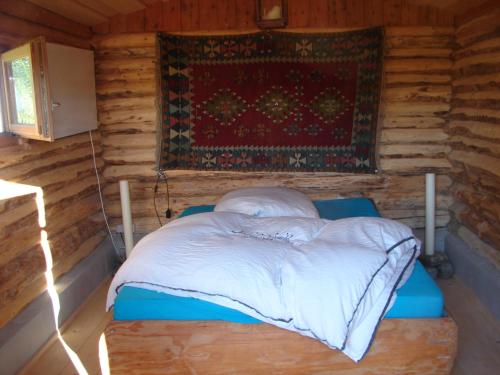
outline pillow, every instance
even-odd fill
[[[256,187],[234,190],[224,195],[216,205],[214,211],[223,211],[240,213],[258,217],[289,216],[302,217],[319,218],[319,214],[316,208],[310,199],[304,194],[298,191],[292,189],[277,187]]]

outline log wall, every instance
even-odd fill
[[[454,29],[446,27],[388,27],[386,34],[385,83],[380,124],[380,174],[360,175],[325,173],[299,173],[168,171],[173,215],[190,205],[214,203],[225,192],[238,187],[264,185],[282,185],[296,188],[315,198],[331,198],[339,196],[366,196],[372,198],[383,215],[403,221],[414,227],[422,227],[424,222],[424,172],[437,171],[437,225],[442,228],[448,224],[450,200],[449,191],[451,180],[448,176],[450,165],[447,159],[449,149],[445,127],[450,107],[452,54]],[[157,59],[154,33],[150,33],[104,35],[95,39],[99,119],[105,167],[107,213],[112,217],[112,226],[120,223],[120,210],[118,182],[121,178],[130,180],[134,222],[138,231],[148,232],[158,227],[153,200],[155,180],[155,155],[157,122],[155,64]],[[160,183],[157,204],[161,215],[166,210],[165,185]]]
[[[449,157],[453,166],[452,173],[453,185],[452,192],[455,202],[452,208],[453,224],[449,227],[473,247],[485,253],[500,267],[500,5],[497,1],[496,6],[474,12],[461,18],[456,30],[457,50],[454,54],[452,107],[448,131],[452,150]]]
[[[47,223],[47,230],[54,262],[54,276],[57,277],[68,271],[84,257],[94,250],[105,236],[97,192],[96,181],[88,132],[58,140],[52,143],[37,141],[23,141],[19,144],[15,137],[0,134],[0,179],[39,187],[43,189]],[[40,231],[34,194],[16,198],[0,200],[0,328],[4,325],[24,307],[47,288],[44,273],[46,269],[45,259],[40,243]],[[49,40],[89,48],[90,29],[75,23],[23,1],[9,2],[3,0],[0,4],[0,53],[39,35],[45,35]],[[98,169],[103,170],[99,132],[94,132]]]

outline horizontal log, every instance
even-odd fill
[[[191,196],[208,194],[213,195],[221,194],[243,186],[292,186],[310,196],[314,197],[324,192],[333,194],[333,196],[346,194],[359,195],[364,192],[381,191],[384,195],[387,191],[391,191],[391,196],[396,192],[406,195],[410,195],[416,192],[423,193],[424,189],[424,176],[358,175],[342,175],[344,174],[315,176],[310,173],[284,173],[280,174],[253,172],[224,172],[216,173],[205,171],[178,171],[174,170],[167,173],[172,196]],[[152,196],[155,183],[155,178],[150,181],[134,180],[130,181],[130,193],[132,198],[145,199]],[[446,192],[452,182],[450,178],[442,175],[438,175],[436,185],[437,193]],[[118,184],[110,183],[104,187],[105,198],[119,200]],[[165,191],[164,182],[160,180],[159,192]]]
[[[118,123],[107,125],[101,125],[100,130],[104,137],[107,137],[112,134],[126,134],[132,138],[134,134],[149,133],[156,133],[158,126],[155,122],[148,122],[125,123],[125,124]]]
[[[99,111],[99,115],[104,112],[113,111],[133,110],[138,109],[147,109],[151,111],[156,112],[156,96],[150,96],[148,97],[122,98],[100,99],[97,102],[97,106]]]
[[[496,65],[500,63],[500,52],[487,52],[483,53],[479,53],[466,57],[456,60],[453,66],[454,69],[462,69],[469,66],[474,65]]]
[[[118,49],[130,47],[138,47],[153,46],[156,42],[156,33],[131,33],[129,34],[117,34],[106,36],[97,36],[92,39],[92,43],[96,49]]]
[[[0,295],[4,292],[10,290],[18,291],[28,286],[34,278],[44,275],[46,267],[45,255],[41,247],[35,245],[11,261],[5,266],[0,266],[0,273],[1,277],[0,288]],[[50,236],[50,241],[49,245],[53,264],[57,264],[62,260],[64,260],[78,250],[78,246],[86,240],[96,235],[103,226],[89,218],[86,218],[56,235]],[[0,306],[7,301],[0,299]]]
[[[27,184],[33,184],[37,186],[41,186],[38,177],[46,172],[54,172],[54,168],[59,168],[88,160],[88,168],[92,168],[90,150],[87,145],[83,145],[72,149],[62,149],[52,153],[53,156],[48,156],[37,160],[33,160],[28,163],[17,163],[7,167],[2,168],[0,171],[0,178],[10,181],[22,181]],[[96,149],[100,152],[100,147]]]
[[[55,235],[61,231],[73,225],[83,219],[99,211],[100,207],[96,195],[92,195],[66,205],[54,206],[48,209],[46,213],[47,219],[47,225],[46,230],[49,236]],[[23,251],[36,245],[40,239],[40,228],[36,225],[30,225],[32,226],[19,228],[17,231],[9,233],[7,237],[4,236],[0,244],[0,265],[7,263],[23,252]]]
[[[85,178],[78,178],[70,181],[66,180],[66,185],[55,191],[48,193],[44,193],[43,198],[45,208],[49,207],[56,204],[61,200],[80,195],[84,192],[94,187],[97,192],[97,183],[95,175],[90,176]],[[2,228],[0,230],[0,239],[5,230],[9,230],[9,226],[31,215],[38,215],[38,209],[36,205],[35,197],[33,196],[28,202],[13,207],[11,206],[9,210],[0,210],[0,220],[2,224]]]
[[[457,27],[456,35],[456,39],[458,43],[462,46],[467,46],[473,43],[477,40],[482,36],[494,33],[497,29],[500,18],[500,10],[496,10],[487,13],[475,18],[471,21]]]
[[[392,172],[417,173],[423,173],[427,172],[432,169],[441,170],[445,170],[450,168],[451,166],[450,162],[445,158],[422,158],[405,158],[391,159],[385,158],[381,159],[380,164],[382,171]]]
[[[478,108],[468,107],[453,107],[450,113],[453,119],[459,118],[463,120],[467,118],[471,120],[477,120],[485,122],[500,123],[500,111],[493,109]]]
[[[438,58],[430,59],[426,58],[418,59],[398,59],[393,58],[389,59],[386,59],[384,63],[384,70],[387,72],[410,72],[441,71],[446,72],[451,70],[453,66],[451,61],[448,59],[436,59]]]
[[[442,116],[446,116],[450,109],[450,103],[430,102],[413,102],[409,101],[407,102],[395,102],[388,104],[383,107],[382,113],[386,116],[390,115],[424,117],[429,117],[429,115]]]
[[[439,73],[419,73],[391,72],[387,72],[384,76],[387,85],[406,84],[410,83],[421,84],[435,84],[451,83],[451,74]]]
[[[454,150],[467,150],[472,151],[486,155],[489,155],[498,159],[497,163],[500,163],[500,144],[498,141],[492,140],[479,139],[468,136],[458,135],[454,135],[450,137],[449,142],[452,146]]]
[[[156,58],[150,58],[152,57],[144,58],[128,58],[109,60],[96,60],[95,65],[96,71],[98,74],[103,73],[107,71],[115,72],[116,71],[124,71],[133,70],[146,71],[151,69],[155,69]]]
[[[96,83],[96,92],[99,99],[103,98],[124,97],[150,97],[156,95],[156,86],[149,81],[138,81],[134,82],[116,81],[104,83]]]
[[[18,163],[26,163],[44,158],[55,152],[61,152],[58,150],[68,150],[81,147],[86,144],[90,148],[90,140],[88,132],[78,135],[60,139],[56,142],[32,141],[26,144],[16,145],[8,147],[2,149],[3,156],[0,160],[0,168],[16,165]],[[93,132],[93,139],[95,144],[98,145],[100,141],[100,132]]]
[[[401,155],[405,156],[409,155],[418,156],[431,156],[440,155],[443,157],[452,150],[448,145],[440,144],[410,144],[412,145],[404,144],[389,144],[385,145],[381,145],[379,149],[380,156],[391,155]]]
[[[448,137],[444,129],[438,128],[432,128],[430,129],[386,129],[381,133],[380,140],[381,144],[388,143],[407,143],[430,142],[440,142],[445,141]],[[408,147],[410,148],[413,146],[409,145]]]
[[[143,133],[133,134],[110,134],[105,137],[102,141],[102,145],[104,148],[108,147],[130,149],[156,149],[156,137],[155,133],[147,133]]]
[[[494,84],[498,84],[500,81],[500,71],[495,73],[488,74],[482,73],[473,75],[469,75],[465,77],[458,77],[453,80],[452,84],[455,88],[455,86],[461,86],[481,84],[487,84],[489,83]]]
[[[454,94],[454,97],[458,99],[469,100],[500,100],[500,90],[496,89],[498,90],[491,89],[491,90],[474,91],[468,92],[458,92]]]
[[[420,229],[425,228],[425,220],[426,222],[425,216],[418,217],[406,218],[391,217],[391,213],[386,213],[382,211],[382,215],[394,220],[396,220],[414,229]],[[450,220],[450,214],[435,216],[435,224],[436,228],[445,228],[449,224]]]
[[[427,117],[423,117],[405,116],[404,115],[396,116],[386,113],[381,122],[382,134],[386,128],[413,128],[417,129],[430,128],[443,128],[446,121],[444,118],[432,116]]]
[[[156,175],[156,172],[154,171],[155,163],[151,163],[147,164],[143,164],[135,165],[131,164],[127,165],[113,165],[106,168],[103,173],[104,176],[108,182],[113,182],[117,181],[121,179],[130,179],[148,177],[152,177]]]
[[[390,102],[397,101],[431,101],[435,102],[437,101],[448,102],[451,98],[451,85],[436,85],[432,86],[414,86],[408,87],[386,88],[383,92],[383,99]]]
[[[12,300],[0,309],[0,328],[2,327],[20,312],[25,306],[39,295],[46,290],[46,283],[45,279],[40,277],[33,280],[30,286],[15,294],[16,298]],[[79,259],[82,259],[97,247],[104,237],[102,234],[96,236],[87,240],[79,246],[79,250],[71,258],[65,267],[58,267],[56,264],[53,272],[56,278],[71,268],[75,263],[75,259],[78,259],[77,254],[82,257]]]
[[[453,36],[444,35],[442,36],[402,36],[386,37],[385,44],[387,49],[394,48],[454,48]]]
[[[155,149],[148,148],[150,149],[115,149],[105,150],[102,155],[103,159],[108,163],[108,165],[114,164],[118,164],[137,163],[149,162],[149,164],[157,162],[156,161]]]
[[[417,57],[421,58],[424,57],[428,57],[449,58],[453,50],[450,48],[391,48],[385,52],[385,57]]]
[[[100,124],[104,125],[113,124],[120,124],[124,126],[128,123],[150,122],[155,122],[157,117],[156,111],[149,109],[124,109],[126,110],[110,111],[106,112],[100,111],[98,118]]]
[[[463,163],[477,168],[486,170],[500,177],[500,166],[499,159],[495,157],[481,154],[474,152],[469,151],[453,150],[449,155],[450,160],[462,162]]]
[[[107,82],[121,81],[130,82],[154,82],[156,79],[156,71],[153,67],[149,66],[150,67],[143,67],[139,70],[129,70],[109,69],[108,71],[100,72],[96,72],[96,82],[99,84],[103,84]]]
[[[475,136],[500,140],[500,126],[491,123],[475,121],[462,121],[454,120],[449,123],[449,130],[452,132],[458,132],[470,135]]]
[[[385,34],[387,38],[396,37],[403,37],[405,36],[412,37],[431,36],[429,37],[440,36],[444,36],[453,37],[455,31],[453,27],[446,27],[424,26],[413,26],[396,27],[393,26],[385,28]]]
[[[154,58],[156,57],[156,49],[154,44],[149,46],[130,47],[110,49],[97,49],[95,56],[96,60],[115,59],[143,57]]]
[[[498,37],[493,37],[483,40],[478,41],[475,43],[465,48],[459,48],[454,52],[454,56],[456,60],[460,59],[465,56],[469,56],[476,53],[487,51],[494,51],[500,48],[500,37],[496,36]]]

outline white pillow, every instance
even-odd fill
[[[319,218],[319,214],[316,208],[310,199],[304,194],[298,191],[292,189],[277,187],[257,187],[234,190],[224,195],[219,201],[215,207],[214,211],[235,212],[260,217],[285,216]]]

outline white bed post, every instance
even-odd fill
[[[123,226],[125,247],[126,254],[127,259],[134,245],[133,238],[133,229],[130,202],[129,185],[127,180],[120,180],[119,182],[121,203],[122,215]]]
[[[425,216],[426,220],[425,233],[425,253],[428,257],[434,255],[435,239],[435,173],[426,173],[426,211]]]

